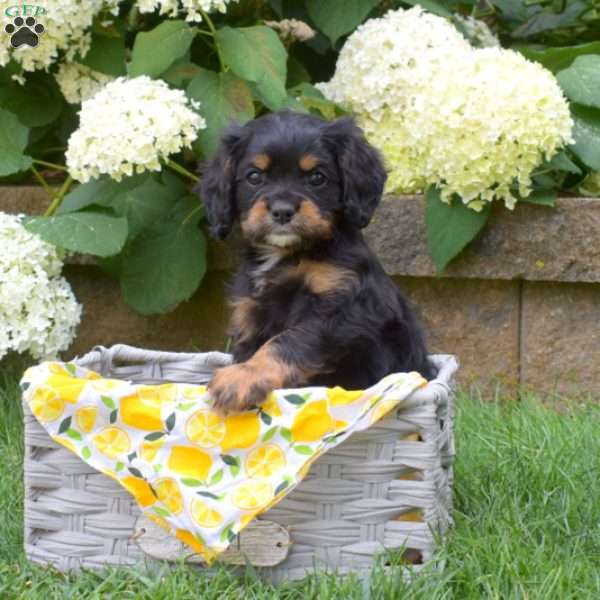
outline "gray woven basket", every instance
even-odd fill
[[[409,553],[422,555],[423,563],[432,557],[435,533],[445,530],[451,521],[453,443],[452,426],[454,376],[459,365],[452,355],[433,355],[432,359],[438,369],[437,377],[405,400],[397,411],[366,431],[356,434],[315,461],[304,481],[283,500],[264,514],[263,518],[287,527],[292,543],[287,558],[274,567],[259,569],[263,575],[274,582],[305,577],[307,571],[324,568],[367,575],[371,570],[374,555],[385,550],[402,548]],[[25,550],[29,559],[37,563],[52,564],[61,570],[135,564],[149,559],[140,548],[133,534],[139,510],[133,498],[113,480],[93,469],[76,456],[53,441],[25,406]],[[108,349],[100,347],[74,361],[105,376],[146,383],[173,382],[206,383],[215,369],[231,363],[230,355],[217,352],[192,354],[151,351],[118,345]],[[415,511],[421,511],[422,523],[404,519]],[[408,441],[401,439],[417,432],[421,441]]]

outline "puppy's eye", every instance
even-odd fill
[[[326,181],[326,178],[324,174],[319,171],[315,171],[310,174],[310,175],[308,180],[310,185],[316,187],[323,185]]]
[[[254,186],[259,185],[263,182],[263,173],[258,170],[251,170],[246,174],[246,178],[247,182]]]

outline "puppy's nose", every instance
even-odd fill
[[[270,210],[271,214],[275,222],[282,225],[289,223],[292,219],[294,215],[295,211],[294,207],[287,203],[280,201],[276,201],[271,205]]]

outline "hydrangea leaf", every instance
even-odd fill
[[[443,2],[439,2],[434,0],[404,0],[405,3],[413,6],[417,5],[429,12],[441,16],[452,19],[453,15],[452,11],[443,5]]]
[[[566,69],[561,71],[557,75],[557,79],[566,95],[571,101],[584,105],[600,108],[600,56],[596,55],[587,55],[576,58],[572,65]]]
[[[344,2],[325,2],[321,0],[307,0],[306,5],[307,10],[310,17],[319,30],[323,32],[330,40],[333,46],[342,35],[343,35],[353,30],[366,18],[369,13],[379,2],[379,0],[347,0]]]
[[[34,73],[28,77],[26,86],[21,85],[14,81],[0,87],[0,106],[17,116],[20,122],[27,127],[40,127],[52,123],[59,117],[64,104],[61,94],[53,77],[45,73]]]
[[[173,87],[182,88],[187,84],[195,77],[205,72],[205,69],[190,61],[187,55],[176,61],[162,74],[161,78],[168,84]]]
[[[440,191],[432,186],[426,191],[426,210],[425,217],[427,242],[430,254],[439,275],[449,262],[459,254],[469,242],[473,240],[485,224],[489,216],[490,204],[486,204],[482,210],[478,212],[465,206],[460,200],[454,199],[450,205],[441,200]]]
[[[548,189],[541,190],[535,190],[531,192],[528,196],[523,197],[519,197],[519,201],[534,204],[551,207],[555,206],[557,195],[558,195],[556,190]]]
[[[141,185],[125,190],[113,196],[110,205],[118,216],[127,218],[129,230],[129,239],[135,237],[144,229],[165,218],[173,209],[173,197],[169,188],[148,177]]]
[[[531,10],[533,14],[522,24],[511,32],[511,38],[527,38],[543,32],[565,27],[572,27],[578,24],[583,13],[589,9],[586,0],[575,0],[564,4],[562,12],[555,12],[552,10],[540,10],[539,6],[533,6],[527,7],[527,11]],[[506,5],[506,0],[502,3]]]
[[[32,158],[23,153],[28,141],[29,129],[21,123],[14,114],[6,110],[0,109],[0,176],[10,175],[30,168],[32,164]]]
[[[343,114],[343,110],[333,102],[325,98],[322,92],[309,83],[304,82],[288,90],[291,95],[298,100],[302,107],[327,119],[332,119],[339,115]]]
[[[575,142],[570,148],[586,165],[595,170],[600,170],[600,110],[588,107],[572,105],[571,110],[574,120],[573,135]]]
[[[195,226],[172,221],[167,221],[145,230],[129,244],[123,259],[121,274],[121,288],[125,299],[130,306],[141,314],[147,315],[167,312],[183,301],[188,299],[198,287],[206,271],[206,241],[201,231]]]
[[[158,77],[187,52],[196,33],[196,29],[191,27],[184,20],[165,20],[151,31],[137,33],[132,52],[132,57],[128,69],[130,77],[136,77],[142,75],[147,75],[151,77]]]
[[[187,89],[187,95],[192,98],[201,102],[201,112],[207,123],[206,129],[201,130],[194,145],[206,156],[212,155],[215,151],[224,128],[232,121],[243,123],[254,117],[254,107],[251,90],[246,82],[230,72],[220,73],[202,69],[202,73],[193,78]]]
[[[85,183],[79,185],[65,196],[61,204],[56,212],[57,215],[75,212],[93,205],[107,207],[112,205],[119,194],[123,194],[136,188],[141,185],[152,176],[148,173],[144,173],[125,178],[122,181],[118,182],[108,177],[102,177],[98,179],[91,179]]]
[[[93,34],[90,48],[85,57],[79,60],[80,63],[96,71],[116,77],[126,75],[126,65],[125,67],[126,53],[125,42],[124,37],[110,37]]]
[[[226,26],[216,31],[215,40],[219,48],[224,61],[238,77],[254,83],[264,102],[272,111],[284,107],[288,99],[285,87],[287,72],[287,53],[277,34],[269,27],[259,26],[240,28],[233,28]]]
[[[564,171],[570,173],[577,174],[581,174],[581,170],[578,165],[573,162],[565,151],[560,151],[556,154],[548,161],[545,164],[548,168],[559,171]]]
[[[96,212],[90,211],[47,217],[33,217],[25,222],[26,229],[37,234],[47,242],[68,250],[102,257],[114,255],[122,249],[127,237],[128,230],[127,219]]]
[[[563,47],[541,47],[538,45],[521,45],[513,47],[527,58],[540,63],[548,69],[555,73],[569,67],[574,60],[579,56],[600,53],[600,41],[597,41],[578,45]]]

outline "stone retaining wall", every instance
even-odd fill
[[[437,277],[426,250],[423,201],[420,196],[386,197],[365,234],[388,272],[411,299],[424,322],[432,351],[456,353],[461,363],[460,383],[477,385],[490,394],[499,383],[504,389],[524,388],[546,393],[600,395],[600,203],[598,199],[560,198],[555,209],[523,204],[511,212],[495,206],[489,225],[475,243],[447,269],[443,277]],[[224,349],[228,312],[223,289],[234,260],[228,245],[213,242],[209,248],[211,269],[193,298],[165,316],[143,317],[130,310],[121,299],[118,283],[91,265],[67,264],[64,271],[85,311],[79,333],[67,356],[82,354],[96,344],[109,345],[120,342],[151,348],[190,350]],[[38,213],[49,203],[44,191],[38,188],[0,188],[0,211]]]

